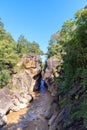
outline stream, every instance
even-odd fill
[[[30,106],[17,112],[13,112],[7,115],[7,117],[8,121],[7,126],[6,126],[1,130],[48,130],[48,126],[47,121],[44,116],[44,114],[47,109],[51,103],[52,101],[52,97],[47,90],[44,85],[44,81],[41,81],[41,83],[40,92],[36,93],[35,92],[33,93],[34,97],[34,101],[30,103],[32,104],[28,105]]]

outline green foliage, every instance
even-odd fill
[[[0,21],[0,88],[4,87],[9,81],[11,77],[11,75],[14,71],[15,66],[17,63],[19,59],[19,57],[16,52],[16,44],[10,33],[8,33],[5,31],[3,23]]]
[[[11,77],[10,76],[9,72],[6,70],[2,71],[0,73],[0,88],[4,87],[6,84],[7,86],[7,84],[9,81]]]
[[[1,69],[8,68],[6,69],[13,68],[15,66],[18,60],[18,56],[15,51],[15,44],[14,43],[8,44],[10,43],[6,43],[6,41],[2,41],[4,42],[0,41],[0,67]]]
[[[46,67],[46,63],[43,62],[42,65],[42,70],[45,71]]]
[[[24,56],[22,55],[27,53],[27,49],[30,45],[30,42],[22,35],[20,35],[19,39],[18,37],[17,49],[17,53],[21,56]]]
[[[37,54],[41,54],[43,53],[40,49],[38,43],[34,42],[30,43],[23,35],[20,36],[17,43],[15,41],[11,35],[10,33],[6,32],[5,28],[4,30],[4,25],[2,21],[1,20],[0,18],[0,88],[1,88],[7,85],[11,78],[12,74],[18,71],[20,69],[16,66],[17,64],[20,59],[20,57],[27,53],[31,53],[32,52]],[[25,66],[23,63],[22,68],[26,67]]]
[[[75,111],[72,110],[70,117],[71,120],[78,119],[76,118],[83,117],[84,119],[84,123],[86,126],[87,122],[87,94],[86,97],[84,95],[84,101],[80,103],[80,104],[79,108],[74,110]]]
[[[86,87],[87,87],[87,69],[84,69],[81,76],[82,78],[82,85]]]
[[[4,28],[4,25],[0,17],[0,28]]]
[[[63,97],[59,103],[61,109],[65,107],[63,106],[65,106],[68,99],[65,97],[64,98]]]
[[[39,44],[34,41],[31,43],[22,35],[21,34],[18,40],[17,47],[17,53],[18,53],[20,57],[24,55],[22,54],[31,53],[42,54],[43,53],[39,46]]]
[[[70,115],[71,121],[72,121],[76,119],[77,118],[79,118],[79,111],[78,110],[76,111],[71,113],[71,117]]]
[[[42,54],[43,53],[40,49],[39,44],[34,41],[31,43],[31,45],[28,49],[29,52],[38,54]]]
[[[86,74],[87,64],[87,8],[85,8],[79,11],[75,14],[75,19],[72,20],[72,19],[66,21],[63,25],[61,30],[56,33],[52,35],[48,48],[48,57],[55,57],[59,59],[59,64],[57,68],[59,69],[58,71],[61,75],[56,79],[60,82],[61,90],[61,91],[65,93],[67,92],[73,87],[77,84],[79,83],[85,85],[87,85],[86,77],[87,73]]]
[[[61,93],[65,95],[67,94],[78,85],[82,86],[85,91],[87,91],[87,5],[85,8],[76,12],[74,18],[66,21],[63,25],[61,29],[61,30],[54,34],[53,34],[49,43],[48,50],[48,57],[55,57],[59,59],[59,64],[57,68],[57,72],[59,72],[59,75],[56,80],[58,83],[60,87],[59,86],[59,91],[60,95]],[[72,110],[71,113],[71,120],[73,120],[79,117],[84,117],[85,124],[87,124],[87,102],[83,102],[78,104],[80,104],[80,105],[79,109],[75,109],[75,111]],[[63,98],[60,102],[61,106],[64,107],[66,103],[67,102],[62,100],[64,100]],[[77,100],[79,99],[79,95],[75,95],[75,100]],[[87,96],[87,93],[85,93],[85,96]],[[84,97],[84,94],[83,95]],[[87,98],[86,99],[87,101]]]

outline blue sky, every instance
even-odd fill
[[[45,52],[47,52],[48,41],[50,40],[51,35],[59,30],[64,22],[69,19],[72,18],[73,18],[75,12],[80,9],[87,5],[87,0],[0,0],[0,17],[2,20],[5,26],[5,29],[12,34],[13,38],[17,41],[19,36],[22,34],[27,38],[30,42],[35,41],[39,43],[41,49]]]

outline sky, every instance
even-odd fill
[[[0,17],[2,20],[4,24],[6,31],[11,33],[16,42],[21,34],[25,36],[25,38],[29,40],[30,42],[35,41],[39,44],[40,48],[45,52],[47,52],[47,47],[52,34],[56,33],[57,31],[61,29],[61,27],[65,21],[69,19],[74,17],[74,13],[78,10],[83,8],[83,7],[87,5],[87,0],[0,0]]]

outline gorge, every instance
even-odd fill
[[[29,130],[29,129],[32,130],[36,129],[37,130],[41,129],[44,130],[44,129],[48,130],[48,121],[56,110],[58,106],[57,103],[53,102],[54,98],[51,95],[50,87],[49,90],[50,92],[47,91],[48,87],[46,81],[48,74],[44,73],[43,78],[41,75],[42,70],[41,67],[41,63],[39,60],[39,59],[38,55],[34,54],[27,54],[26,56],[22,58],[18,65],[19,66],[25,65],[23,69],[22,67],[17,73],[13,75],[13,77],[11,81],[12,82],[7,85],[9,86],[11,85],[13,89],[9,90],[8,88],[4,88],[0,90],[0,93],[2,97],[0,104],[0,110],[1,115],[0,122],[0,129],[5,130],[17,130],[21,129],[20,130],[24,129]],[[7,109],[3,107],[7,104]],[[51,71],[52,69],[52,64],[54,64],[53,62],[51,65]],[[55,108],[51,108],[51,105],[55,106],[53,107]],[[4,110],[4,114],[3,112]],[[42,125],[39,125],[40,124]]]
[[[75,121],[74,125],[73,123],[69,124],[66,128],[64,128],[63,123],[65,122],[69,122],[68,117],[69,119],[70,113],[70,104],[66,104],[62,109],[61,105],[61,101],[67,98],[62,96],[63,95],[59,95],[58,91],[59,87],[55,80],[57,73],[53,73],[53,69],[57,67],[58,65],[58,59],[54,59],[50,58],[48,59],[46,64],[46,68],[44,72],[43,77],[41,75],[42,70],[41,67],[41,63],[39,60],[38,56],[34,54],[27,54],[26,56],[22,58],[20,63],[18,63],[18,66],[21,66],[23,63],[25,66],[18,73],[14,74],[10,85],[16,86],[18,87],[11,87],[15,89],[13,89],[9,90],[8,88],[4,88],[0,90],[1,99],[0,102],[0,130],[79,130],[86,130],[86,129],[83,123],[83,118],[79,118]],[[82,92],[81,88],[78,88],[77,92]]]
[[[0,18],[0,130],[87,130],[87,5],[84,8],[76,12],[74,18],[66,21],[63,25],[60,30],[53,34],[49,42],[46,62],[44,64],[39,56],[45,54],[39,47],[38,43],[34,41],[30,43],[22,34],[19,38],[17,42],[12,38],[11,34],[7,32],[4,28],[3,24]]]

